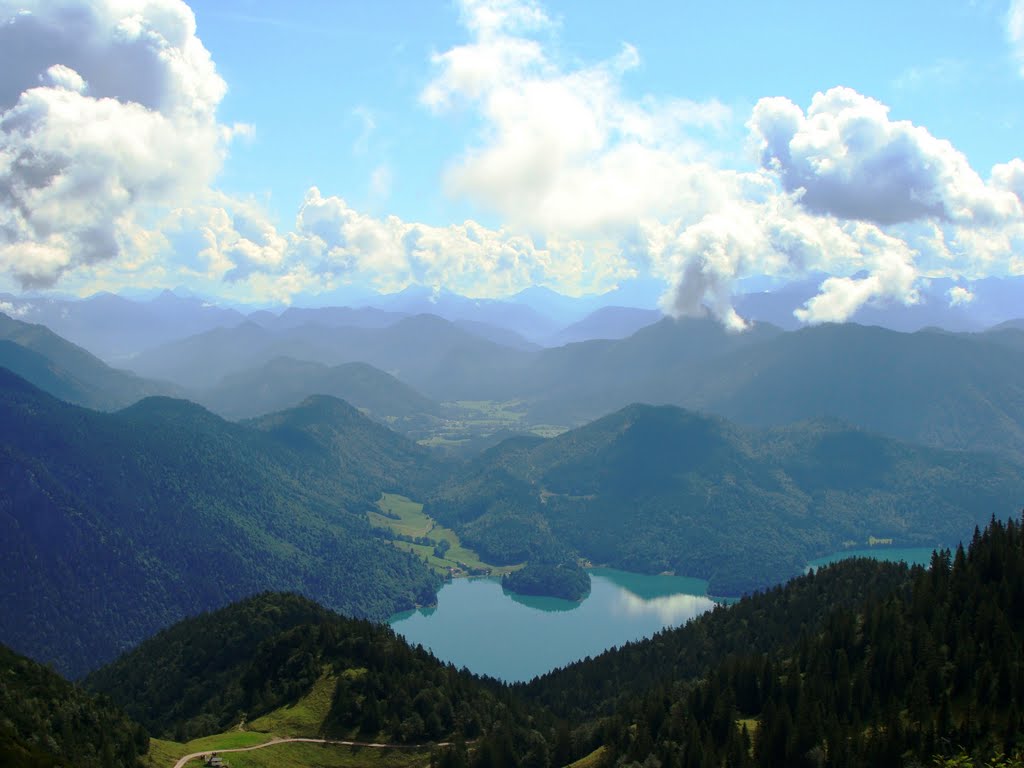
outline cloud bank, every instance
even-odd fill
[[[954,145],[907,121],[893,119],[880,101],[842,86],[820,91],[804,106],[785,97],[764,97],[745,115],[715,101],[629,95],[628,80],[641,63],[640,52],[628,44],[598,63],[567,62],[556,53],[558,28],[540,4],[529,0],[463,0],[459,7],[466,40],[430,58],[430,77],[420,93],[420,107],[440,121],[468,115],[477,130],[468,147],[450,159],[440,183],[446,193],[479,209],[492,228],[471,220],[441,226],[355,211],[342,197],[310,187],[290,226],[280,229],[258,202],[225,196],[213,186],[234,135],[247,129],[218,123],[217,110],[227,88],[198,37],[192,11],[180,0],[64,0],[28,3],[0,0],[0,269],[26,287],[51,286],[65,275],[89,276],[94,282],[193,281],[228,295],[284,301],[353,283],[391,292],[415,283],[476,296],[503,296],[539,283],[572,294],[603,291],[635,275],[654,275],[666,281],[663,308],[675,315],[711,314],[733,330],[747,326],[732,305],[737,281],[759,274],[793,279],[815,271],[831,275],[797,315],[804,323],[843,321],[869,302],[916,303],[923,280],[940,276],[964,277],[1024,273],[1024,160],[1011,159],[981,176]],[[367,183],[376,199],[385,200],[395,182],[391,167],[379,166]],[[1024,12],[1016,2],[1007,19],[1008,36],[1018,51],[1024,38]],[[376,128],[371,112],[355,108],[366,127],[354,153]],[[949,295],[951,304],[966,304],[973,298],[965,288]],[[746,138],[728,156],[721,153],[745,127]]]
[[[26,3],[0,2],[0,266],[26,287],[50,286],[66,271],[123,255],[135,245],[137,228],[144,226],[149,208],[169,206],[201,195],[219,170],[231,129],[217,124],[214,113],[227,88],[197,36],[192,11],[178,0],[156,0]]]

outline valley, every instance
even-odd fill
[[[314,0],[0,0],[0,768],[1024,768],[1024,0],[943,3],[571,2],[564,0]]]
[[[999,539],[999,563],[1012,564],[1019,528],[999,522],[1024,500],[1018,345],[1007,335],[902,334],[854,328],[791,332],[765,327],[737,338],[704,321],[658,320],[622,338],[540,348],[466,322],[374,315],[371,325],[334,335],[306,327],[299,315],[169,340],[146,361],[171,379],[162,382],[114,368],[42,327],[9,318],[0,327],[0,421],[4,426],[0,522],[4,527],[0,641],[81,681],[82,689],[121,709],[132,743],[90,746],[102,766],[104,750],[122,749],[124,767],[169,768],[188,755],[228,750],[231,766],[379,766],[609,765],[624,758],[674,754],[651,739],[661,730],[739,766],[767,759],[768,734],[794,726],[802,696],[829,700],[818,681],[794,694],[784,669],[810,663],[809,627],[838,634],[845,610],[872,617],[935,579],[1017,579],[1014,564],[981,571],[955,545]],[[971,743],[961,702],[982,692],[949,671],[975,665],[964,645],[938,667],[928,661],[929,713],[951,701],[930,727]],[[902,713],[902,749],[933,755],[920,690]],[[825,736],[805,721],[785,749],[814,740],[824,750],[844,731],[858,755],[882,747],[842,720]],[[30,725],[11,717],[19,767],[36,754]],[[828,359],[833,344],[862,361],[812,375],[801,365]],[[891,715],[860,699],[839,709],[876,722]],[[991,727],[1011,728],[1017,715],[1000,703]],[[877,353],[887,375],[855,378]],[[709,685],[727,712],[715,714],[699,698]],[[61,715],[43,719],[72,733],[81,727]],[[201,387],[187,373],[196,364],[210,368]],[[944,410],[951,398],[963,401],[955,419]],[[688,703],[659,716],[665,700]],[[821,661],[803,673],[822,680]],[[370,353],[378,365],[345,358]],[[960,361],[943,377],[941,359]],[[855,637],[846,658],[859,659]]]

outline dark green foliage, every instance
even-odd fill
[[[95,698],[62,678],[49,669],[0,645],[0,764],[7,768],[42,768],[52,766],[76,766],[82,768],[134,768],[138,756],[148,750],[149,737],[142,727],[132,722],[119,710],[107,701]]]
[[[551,440],[515,439],[486,452],[429,498],[424,511],[450,526],[487,559],[502,564],[557,557],[568,550],[598,563],[649,573],[668,570],[709,579],[712,594],[737,594],[781,581],[798,572],[808,560],[841,549],[845,541],[865,541],[871,536],[893,538],[902,546],[933,546],[963,538],[995,508],[1013,508],[1024,496],[1024,473],[1018,465],[991,457],[915,447],[839,425],[814,423],[757,432],[676,408],[635,405]]]
[[[178,738],[190,738],[224,730],[245,715],[250,720],[301,698],[324,673],[339,677],[321,735],[347,738],[356,732],[372,739],[382,735],[395,742],[420,743],[459,735],[473,739],[500,721],[514,725],[523,718],[512,710],[508,691],[500,684],[441,663],[420,647],[412,648],[385,626],[339,616],[303,598],[283,593],[256,596],[224,609],[180,622],[86,679],[86,687],[106,694],[155,733]]]
[[[572,601],[582,600],[590,591],[591,584],[589,574],[575,560],[564,560],[560,562],[529,562],[523,568],[503,576],[502,585],[505,590],[524,595],[534,595],[554,597]]]
[[[395,611],[432,601],[439,581],[422,562],[378,539],[365,514],[383,490],[417,495],[436,466],[426,452],[333,398],[312,398],[298,408],[244,425],[229,424],[192,403],[153,397],[114,415],[96,413],[59,402],[0,368],[0,553],[2,557],[0,639],[77,676],[177,620],[269,588],[299,591],[352,615],[383,619]]]
[[[1012,754],[1024,747],[1024,559],[1024,520],[1004,524],[993,520],[983,534],[977,531],[969,549],[936,553],[928,570],[863,562],[838,564],[654,638],[575,666],[529,685],[526,692],[563,710],[574,708],[568,692],[597,691],[607,714],[602,735],[608,765],[656,760],[662,765],[735,766],[896,766],[929,763],[935,755],[953,758],[940,764],[965,764],[961,754],[972,754],[980,763],[991,755]],[[757,721],[754,737],[739,726],[740,717]],[[696,652],[706,658],[699,668],[691,663]]]
[[[903,565],[854,558],[818,572],[793,579],[785,585],[751,595],[730,606],[721,606],[681,627],[661,632],[651,638],[608,651],[595,658],[554,671],[522,687],[527,697],[553,710],[556,714],[576,721],[616,712],[651,690],[671,683],[696,679],[736,654],[766,654],[792,645],[804,633],[816,633],[831,611],[856,608],[866,602],[881,599],[909,583],[909,573]]]

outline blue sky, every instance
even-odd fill
[[[796,313],[806,323],[846,319],[863,304],[915,303],[927,281],[943,276],[957,282],[950,303],[972,302],[971,283],[980,277],[1024,273],[1024,164],[1021,157],[1024,9],[1003,2],[864,4],[717,2],[540,2],[536,0],[459,0],[455,2],[259,2],[255,0],[59,0],[0,2],[0,135],[0,289],[88,292],[177,287],[237,301],[315,303],[418,285],[476,296],[505,296],[535,284],[574,294],[601,292],[638,278],[660,281],[662,307],[675,315],[710,312],[732,328],[745,325],[730,301],[740,285],[765,277],[776,283],[824,273],[819,294]]]
[[[612,56],[625,42],[636,46],[642,63],[622,81],[626,92],[635,99],[649,94],[721,101],[736,110],[735,131],[724,148],[742,165],[743,122],[758,98],[783,95],[803,105],[817,92],[842,84],[887,103],[894,119],[911,120],[959,147],[979,173],[1020,154],[1024,124],[1024,84],[1007,38],[1005,3],[927,2],[838,4],[738,2],[639,2],[630,5],[600,0],[588,3],[550,2],[544,5],[558,24],[548,38],[561,59],[591,63]],[[476,124],[471,115],[435,117],[419,103],[419,94],[431,78],[430,56],[466,40],[453,2],[298,2],[285,4],[234,0],[192,2],[200,35],[230,88],[219,110],[226,122],[251,122],[257,130],[253,142],[233,148],[220,181],[226,190],[268,198],[283,224],[291,217],[309,186],[315,185],[369,209],[439,225],[466,215],[487,216],[468,202],[438,194],[445,164],[473,142]],[[386,200],[371,192],[371,175],[381,164],[391,168],[393,182]]]

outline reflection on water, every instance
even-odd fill
[[[706,596],[706,582],[670,576],[648,576],[605,569],[593,569],[591,593],[579,603],[552,598],[522,596],[505,593],[497,579],[459,579],[442,587],[436,608],[406,612],[391,618],[393,628],[413,644],[419,643],[432,650],[439,658],[478,673],[513,681],[528,680],[553,668],[650,635],[666,627],[676,626],[712,608],[715,603]]]
[[[503,589],[503,594],[510,599],[515,602],[533,609],[552,612],[567,611],[571,611],[579,608],[589,595],[584,597],[582,601],[572,601],[553,597],[526,595],[522,595]]]
[[[681,624],[715,607],[715,602],[705,596],[682,594],[645,599],[623,589],[617,596],[617,603],[613,606],[613,610],[629,616],[655,616],[665,626],[673,626]]]

